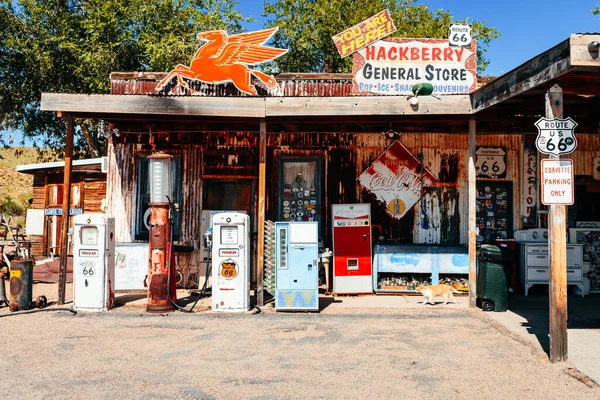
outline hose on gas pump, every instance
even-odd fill
[[[173,230],[171,225],[169,240],[169,253],[167,271],[167,296],[172,305],[179,310],[184,312],[191,313],[201,298],[202,297],[199,293],[198,297],[189,310],[185,307],[181,306],[172,300],[171,293],[170,285],[171,275],[171,271],[173,247]],[[166,196],[169,203],[169,220],[172,225],[172,211],[174,207],[174,204],[168,196]]]

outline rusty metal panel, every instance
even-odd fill
[[[132,221],[135,214],[135,183],[134,174],[135,168],[134,145],[130,144],[117,144],[109,143],[107,154],[108,154],[107,198],[108,214],[115,216],[115,234],[117,242],[133,242],[133,236]]]
[[[576,132],[577,148],[573,153],[564,157],[573,159],[574,175],[580,175],[593,176],[594,174],[593,168],[594,168],[593,158],[600,157],[600,135],[596,134],[577,134]]]
[[[112,73],[111,78],[110,93],[114,95],[152,95],[187,96],[237,97],[243,94],[231,83],[217,85],[194,81],[188,81],[189,87],[184,88],[177,84],[174,78],[163,91],[157,92],[155,87],[165,74],[123,73]],[[352,80],[347,74],[342,74],[338,77],[319,74],[299,74],[292,79],[285,78],[278,80],[277,88],[273,90],[267,90],[263,83],[255,79],[253,83],[257,87],[258,95],[265,97],[280,97],[284,96],[295,97],[313,96],[328,97],[351,96]]]

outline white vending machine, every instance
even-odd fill
[[[100,213],[79,214],[73,217],[74,227],[73,240],[73,251],[74,309],[82,311],[105,311],[112,307],[114,301],[115,269],[114,254],[115,256],[114,217]]]
[[[244,312],[250,309],[250,278],[249,274],[251,261],[250,250],[250,218],[247,214],[234,212],[224,212],[213,215],[212,275],[212,312]]]

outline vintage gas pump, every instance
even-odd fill
[[[150,219],[149,246],[149,268],[146,283],[148,287],[148,293],[147,312],[160,313],[174,311],[176,302],[176,290],[175,267],[171,260],[173,256],[171,239],[171,221],[169,217],[171,210],[171,162],[172,156],[162,153],[157,153],[148,157],[150,174],[150,200],[149,205],[151,210]]]
[[[232,212],[225,212],[213,215],[212,258],[212,312],[243,312],[250,309],[250,285],[249,272],[251,259],[250,254],[250,219],[247,214]]]
[[[73,308],[82,311],[105,311],[111,308],[114,302],[115,268],[114,262],[115,246],[114,230],[115,224],[114,217],[100,213],[74,215],[73,256],[73,265],[74,293]]]

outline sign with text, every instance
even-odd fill
[[[62,208],[46,208],[45,211],[45,215],[48,216],[62,216]],[[79,215],[83,213],[83,212],[82,208],[70,208],[69,210],[69,214],[70,216]]]
[[[541,179],[542,203],[546,205],[572,205],[574,202],[574,180],[573,163],[571,159],[545,159],[541,161]]]
[[[465,47],[469,47],[472,39],[471,32],[471,27],[466,24],[452,24],[449,29],[449,46]]]
[[[523,227],[537,227],[537,185],[538,155],[537,149],[535,145],[536,134],[529,133],[523,135],[523,173],[521,214]]]
[[[399,141],[395,141],[359,176],[358,183],[365,189],[374,195],[379,202],[384,206],[386,211],[392,218],[401,219],[414,205],[421,198],[424,187],[431,187],[438,183],[438,179],[425,168]]]
[[[353,84],[352,93],[356,95],[413,95],[412,89],[414,85],[427,83],[433,85],[433,95],[456,94],[464,94],[472,92],[476,87],[476,42],[471,40],[470,47],[449,47],[448,40],[438,39],[417,39],[389,38],[379,41],[353,54]]]
[[[504,147],[477,147],[476,154],[476,166],[477,176],[485,176],[497,178],[502,178],[506,176],[506,151]]]
[[[377,14],[342,32],[332,37],[336,47],[342,58],[345,57],[389,35],[397,30],[387,9]]]
[[[574,130],[577,124],[573,119],[569,118],[563,119],[559,118],[549,119],[542,117],[535,124],[538,129],[538,134],[536,142],[536,146],[541,153],[552,155],[559,155],[568,154],[574,151],[577,145],[576,139],[574,135]]]

